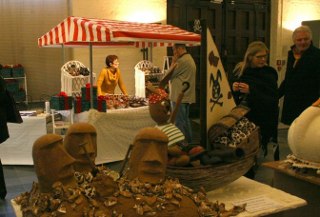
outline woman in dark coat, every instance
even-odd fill
[[[278,75],[275,69],[267,65],[268,49],[264,43],[259,41],[254,41],[248,47],[244,59],[244,61],[237,64],[234,70],[234,74],[235,78],[231,82],[232,90],[237,104],[245,102],[250,109],[246,117],[251,121],[260,127],[261,133],[261,144],[265,157],[267,154],[267,143],[272,142],[277,145],[278,108],[278,87],[277,85]],[[279,160],[279,154],[278,149],[274,155],[275,160]]]
[[[7,117],[6,106],[8,102],[7,103],[7,98],[5,81],[0,75],[0,130],[0,144],[10,137],[9,136],[7,124]]]
[[[0,144],[10,137],[9,136],[7,124],[7,117],[6,106],[8,102],[7,101],[6,89],[5,85],[5,81],[0,75]],[[7,191],[6,192],[6,187],[4,179],[3,169],[2,167],[1,158],[0,161],[0,198],[3,199],[5,198]],[[1,71],[1,66],[0,69]]]
[[[6,88],[6,83],[0,74],[0,145],[9,138],[9,134],[7,124],[7,122],[18,123],[22,123],[22,119],[15,105],[14,99],[8,95]],[[3,171],[2,164],[0,158],[0,199],[4,199],[7,193],[6,188]],[[0,65],[0,72],[2,68],[2,65]]]
[[[293,33],[292,37],[294,44],[288,54],[287,67],[285,77],[279,88],[279,97],[284,97],[281,121],[283,123],[289,125],[308,107],[320,98],[320,50],[312,45],[312,36],[310,28],[306,26],[299,26]]]

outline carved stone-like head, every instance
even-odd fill
[[[154,184],[158,183],[165,178],[166,167],[167,163],[167,147],[168,139],[166,135],[159,129],[150,127],[151,128],[145,128],[139,131],[135,138],[131,155],[129,162],[129,167],[128,178],[133,179],[138,178],[140,181],[147,182]]]
[[[75,161],[73,157],[68,154],[63,145],[63,139],[60,135],[54,134],[48,134],[38,138],[33,145],[32,154],[34,165],[35,171],[38,179],[40,192],[46,193],[52,191],[52,185],[56,182],[61,182],[64,186],[75,187],[76,183],[74,176],[74,172],[73,164]]]
[[[68,153],[76,160],[74,166],[75,170],[81,172],[90,172],[92,169],[92,163],[94,163],[97,155],[97,136],[96,129],[91,124],[87,123],[75,123],[70,126],[64,139],[64,145]]]

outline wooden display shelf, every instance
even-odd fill
[[[25,74],[24,76],[14,77],[7,77],[3,79],[7,81],[16,80],[17,82],[17,92],[13,92],[12,95],[17,94],[17,93],[21,86],[24,90],[24,92],[25,96],[23,98],[25,99],[21,99],[17,100],[16,98],[16,102],[18,103],[25,102],[27,105],[28,103],[28,95],[27,82],[27,78]],[[11,92],[10,89],[9,91]]]

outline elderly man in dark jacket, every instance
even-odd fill
[[[310,28],[307,26],[301,26],[294,30],[292,37],[294,44],[288,54],[287,67],[285,77],[279,88],[279,97],[284,97],[282,114],[281,118],[281,122],[287,125],[289,125],[308,107],[318,100],[320,95],[320,49],[316,48],[312,43],[312,34]]]

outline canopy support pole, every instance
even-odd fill
[[[93,62],[92,47],[92,43],[89,43],[89,47],[90,59],[90,108],[93,108]]]
[[[153,44],[151,44],[150,49],[150,60],[153,64]]]
[[[62,65],[64,65],[65,61],[65,53],[64,44],[60,45],[62,46]]]

